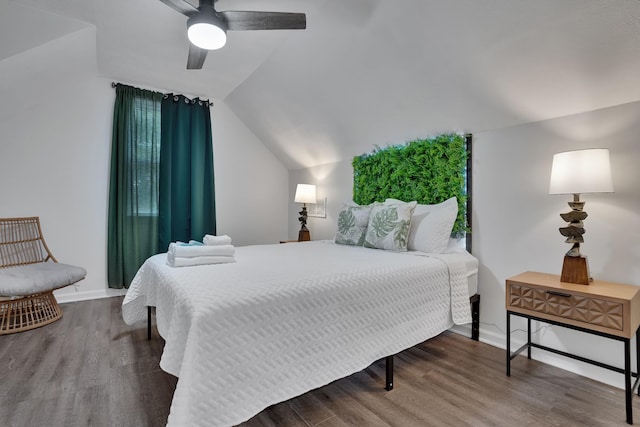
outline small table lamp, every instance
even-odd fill
[[[580,253],[580,243],[584,242],[583,234],[586,233],[582,222],[588,215],[583,209],[585,203],[580,200],[580,193],[609,193],[614,192],[611,173],[609,149],[585,149],[554,154],[553,159],[549,190],[549,194],[573,194],[573,201],[568,203],[572,211],[560,215],[563,220],[569,222],[566,227],[559,228],[560,233],[567,238],[566,243],[572,244],[572,248],[565,254],[562,271],[561,281],[565,282],[588,285],[591,279],[589,273],[587,258]]]
[[[310,233],[306,226],[307,220],[307,214],[306,205],[307,203],[314,204],[317,202],[316,195],[316,186],[309,184],[298,184],[295,195],[294,202],[299,203],[303,203],[302,209],[299,213],[299,220],[301,223],[301,229],[299,233],[298,241],[310,241]]]

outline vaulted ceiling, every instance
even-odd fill
[[[640,0],[220,0],[215,6],[220,10],[261,10],[307,13],[307,30],[299,31],[230,32],[225,48],[210,52],[202,70],[187,70],[186,18],[157,0],[0,0],[0,60],[73,33],[95,26],[98,72],[107,78],[148,87],[223,100],[286,166],[292,169],[347,159],[378,145],[400,143],[411,138],[452,131],[476,132],[566,115],[640,100]]]

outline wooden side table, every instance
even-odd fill
[[[584,285],[561,282],[559,275],[531,272],[526,272],[506,279],[506,321],[507,325],[506,344],[506,375],[510,376],[511,360],[527,348],[527,357],[531,360],[531,347],[538,348],[624,374],[625,380],[626,422],[633,425],[632,398],[634,389],[638,386],[639,378],[631,386],[631,378],[639,375],[631,371],[631,357],[630,340],[636,335],[636,347],[637,371],[640,372],[640,287],[631,285],[614,283],[595,280],[588,285]],[[624,342],[624,369],[609,365],[532,342],[531,337],[531,320],[536,320]],[[512,354],[510,335],[510,319],[511,315],[527,318],[527,342]]]

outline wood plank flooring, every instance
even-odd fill
[[[395,389],[389,392],[384,391],[384,361],[379,361],[363,371],[267,409],[245,423],[244,427],[275,426],[323,426],[625,426],[624,391],[523,357],[513,360],[511,379],[505,376],[505,354],[503,350],[451,333],[444,334],[397,355],[395,362]],[[152,341],[147,341],[145,323],[132,327],[125,325],[121,316],[122,297],[63,304],[64,316],[59,322],[32,331],[0,337],[0,426],[165,426],[177,379],[159,369],[159,360],[164,343],[155,331]],[[640,423],[640,398],[635,395],[633,404],[635,418]]]

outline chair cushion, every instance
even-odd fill
[[[71,265],[52,262],[42,262],[38,263],[0,269],[0,295],[5,296],[24,296],[48,291],[67,286],[83,279],[86,275],[87,271],[83,268]]]

